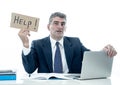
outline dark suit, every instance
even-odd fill
[[[38,73],[49,73],[53,72],[52,57],[52,52],[50,40],[50,37],[47,37],[42,39],[36,40],[35,40],[32,42],[31,51],[27,56],[23,56],[25,55],[22,53],[22,57],[23,65],[26,71],[26,72],[31,73],[32,73],[37,69],[38,69]],[[66,37],[64,37],[64,47],[66,59],[69,71],[69,73],[81,73],[81,68],[82,64],[83,56],[84,51],[88,51],[90,49],[85,48],[82,44],[78,38]]]

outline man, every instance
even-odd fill
[[[66,29],[66,15],[60,12],[55,12],[50,16],[48,25],[47,27],[50,32],[50,34],[49,36],[42,39],[34,40],[32,43],[31,48],[29,45],[29,41],[28,36],[30,36],[30,34],[28,30],[23,29],[22,28],[18,34],[23,43],[24,48],[22,53],[22,57],[23,65],[27,73],[32,73],[37,69],[38,69],[37,73],[50,73],[55,72],[56,67],[61,67],[59,66],[54,67],[55,62],[54,57],[55,59],[55,51],[57,48],[55,44],[57,42],[59,42],[59,47],[62,59],[62,73],[81,73],[81,69],[83,57],[84,51],[91,51],[84,46],[83,45],[79,39],[79,38],[74,37],[70,37],[64,36],[64,33]],[[103,48],[103,49],[106,53],[107,51],[108,56],[112,57],[116,55],[117,53],[115,49],[110,45],[108,45]]]

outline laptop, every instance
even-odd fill
[[[95,79],[102,78],[106,78],[111,76],[112,68],[113,60],[113,56],[112,58],[108,56],[107,57],[107,53],[103,51],[85,51],[84,54],[83,59],[81,72],[79,80],[80,79],[85,79],[83,80],[88,79]]]

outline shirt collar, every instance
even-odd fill
[[[54,40],[50,35],[50,40],[52,48],[53,48],[55,47],[55,43],[58,41]],[[63,47],[63,37],[62,39],[57,42],[59,42],[61,47]]]

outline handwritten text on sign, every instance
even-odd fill
[[[39,22],[39,18],[32,17],[28,16],[15,13],[12,13],[11,23],[10,26],[16,28],[24,29],[28,29],[28,30],[37,32],[38,30]]]

